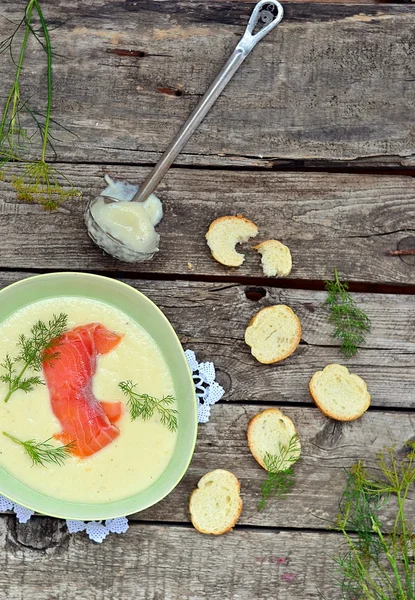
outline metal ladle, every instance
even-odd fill
[[[198,127],[235,73],[256,44],[277,25],[279,24],[283,17],[283,6],[276,0],[260,0],[254,8],[243,36],[225,65],[190,116],[171,143],[149,175],[130,201],[135,202],[144,202],[156,188],[191,136]],[[137,262],[150,259],[153,254],[149,255],[126,248],[125,244],[101,228],[91,213],[91,208],[98,199],[102,202],[103,198],[101,196],[92,200],[87,209],[85,216],[88,232],[93,241],[104,250],[118,259],[128,262]],[[105,197],[103,202],[108,203],[119,202],[117,198]]]

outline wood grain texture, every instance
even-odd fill
[[[376,454],[387,445],[395,445],[403,458],[405,441],[413,437],[415,421],[414,413],[402,412],[370,411],[355,423],[343,423],[335,422],[322,415],[318,409],[282,407],[283,412],[293,420],[301,440],[302,450],[301,460],[295,465],[296,481],[292,490],[286,497],[269,500],[266,508],[258,513],[257,508],[260,497],[260,487],[265,479],[265,472],[257,463],[248,449],[246,434],[249,420],[264,408],[247,404],[231,406],[221,403],[213,407],[211,420],[206,424],[200,425],[195,453],[188,471],[181,482],[169,496],[153,507],[132,516],[130,520],[145,523],[190,524],[188,508],[189,497],[201,477],[210,471],[219,468],[233,472],[240,479],[243,510],[237,526],[323,530],[332,526],[338,512],[340,499],[346,484],[345,470],[362,458],[369,469],[375,467]],[[382,519],[386,527],[391,527],[394,506],[393,501],[382,510]],[[408,500],[406,514],[410,525],[415,527],[415,509],[412,496]]]
[[[0,256],[0,266],[4,268],[73,269],[114,271],[121,270],[139,273],[191,276],[261,277],[260,255],[246,247],[246,262],[238,269],[227,268],[213,260],[205,240],[205,234],[212,220],[223,215],[241,213],[258,225],[260,232],[255,242],[276,237],[290,247],[293,257],[292,279],[330,279],[336,266],[344,278],[350,281],[402,284],[415,283],[415,271],[412,258],[387,256],[387,251],[396,249],[403,240],[410,238],[415,248],[415,179],[408,177],[314,173],[281,173],[243,172],[189,169],[172,169],[159,187],[158,194],[163,199],[165,216],[158,229],[161,235],[160,251],[152,261],[135,264],[122,263],[103,254],[88,238],[83,219],[84,208],[105,186],[103,174],[108,171],[112,176],[138,183],[144,179],[149,169],[117,166],[111,168],[95,165],[61,166],[62,170],[83,193],[83,200],[75,199],[57,213],[47,213],[39,206],[19,203],[10,183],[0,183],[0,236],[7,241]]]
[[[24,526],[15,526],[11,518],[3,517],[0,521],[0,539],[4,560],[0,576],[0,595],[5,600],[61,600],[131,600],[249,600],[319,600],[322,594],[331,600],[341,599],[333,580],[334,568],[332,557],[338,553],[340,539],[338,534],[274,531],[238,530],[217,538],[202,535],[191,529],[179,527],[167,527],[133,524],[127,534],[122,536],[113,535],[101,545],[93,544],[82,535],[70,536],[57,520],[36,519]]]
[[[218,373],[218,378],[225,388],[227,402],[272,402],[313,404],[308,391],[308,383],[313,373],[331,363],[341,363],[365,379],[372,397],[372,406],[410,408],[415,407],[414,387],[415,379],[413,327],[415,323],[415,297],[402,295],[355,294],[358,304],[372,319],[372,331],[367,338],[367,343],[354,358],[345,359],[331,336],[332,326],[327,322],[328,313],[323,304],[327,294],[320,292],[263,288],[266,296],[256,303],[246,297],[247,286],[227,285],[180,281],[173,282],[125,280],[153,300],[171,321],[185,348],[193,349],[200,360],[214,360]],[[245,329],[253,315],[262,307],[279,303],[289,305],[299,317],[302,324],[302,341],[292,357],[274,365],[262,365],[253,358],[244,340]],[[25,275],[1,272],[0,283],[3,286]]]
[[[351,161],[361,158],[377,158],[380,164],[413,164],[415,150],[413,130],[410,124],[414,122],[415,48],[413,41],[415,14],[407,5],[286,4],[286,17],[278,29],[263,40],[248,59],[190,142],[178,162],[182,164],[217,164],[271,167],[282,159],[317,159]],[[43,3],[47,19],[54,27],[53,40],[57,53],[54,64],[54,118],[77,134],[79,138],[72,138],[64,131],[59,131],[58,156],[64,161],[152,163],[166,147],[228,57],[243,31],[252,8],[252,2],[175,0],[139,0],[135,2],[98,1],[90,5],[78,0],[71,2],[49,0]],[[45,67],[36,51],[28,54],[22,91],[41,112],[45,86]],[[12,67],[3,54],[0,66],[3,96],[11,83]],[[16,2],[7,2],[2,8],[3,16],[15,22],[20,20],[20,8]],[[5,19],[0,19],[0,38],[10,32],[12,24]]]

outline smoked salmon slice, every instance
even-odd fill
[[[53,436],[65,444],[73,442],[74,446],[70,451],[76,456],[84,458],[92,455],[111,443],[120,433],[118,428],[114,424],[122,416],[122,402],[98,402],[92,391],[92,380],[96,370],[97,357],[112,351],[119,343],[123,336],[110,331],[98,322],[76,327],[57,338],[44,357],[43,369],[50,396],[52,410],[62,426],[62,432]],[[56,352],[57,356],[53,360],[49,359]]]

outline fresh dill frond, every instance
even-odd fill
[[[8,49],[12,58],[12,44],[20,28],[24,26],[24,33],[17,63],[15,63],[16,68],[14,80],[4,105],[0,122],[0,159],[3,167],[10,161],[19,159],[22,149],[21,138],[24,131],[20,124],[20,115],[22,103],[20,92],[20,78],[23,66],[24,58],[31,28],[31,22],[35,0],[29,0],[25,9],[24,16],[12,34],[0,43],[0,51]]]
[[[11,358],[9,354],[7,354],[4,360],[0,365],[0,366],[5,372],[0,377],[0,381],[1,381],[9,385],[9,391],[17,377],[16,369],[15,368],[16,360]],[[31,376],[24,378],[20,379],[19,388],[25,392],[29,392],[37,385],[43,385],[44,383],[39,376]]]
[[[295,435],[290,438],[288,445],[280,444],[278,453],[274,455],[267,452],[264,456],[263,461],[267,472],[267,476],[260,489],[261,495],[261,499],[258,505],[258,512],[266,507],[269,497],[280,497],[288,493],[293,487],[295,480],[295,473],[292,466],[300,457],[301,450],[298,435]]]
[[[56,339],[62,335],[66,330],[67,326],[67,314],[61,313],[58,315],[53,315],[53,318],[46,323],[40,320],[35,323],[30,330],[30,336],[20,335],[18,342],[19,353],[13,359],[8,353],[0,366],[4,372],[0,376],[0,381],[7,384],[8,391],[4,401],[8,402],[12,394],[19,389],[27,393],[31,391],[37,385],[44,383],[39,376],[35,375],[25,376],[26,372],[29,368],[33,371],[41,371],[43,360],[47,360],[50,362],[58,358],[59,352],[50,352],[51,348],[56,343]]]
[[[43,442],[37,442],[34,440],[23,441],[8,433],[3,431],[3,434],[15,443],[21,445],[26,453],[32,461],[32,467],[36,465],[40,465],[45,467],[48,463],[61,466],[71,453],[75,446],[75,442],[72,442],[63,446],[54,446],[48,442],[53,438],[49,438]]]
[[[41,371],[42,363],[45,358],[51,361],[57,357],[57,353],[52,354],[48,353],[49,349],[55,344],[57,338],[61,336],[67,329],[67,321],[68,317],[64,312],[57,315],[53,315],[52,319],[46,323],[39,320],[32,326],[29,338],[22,334],[19,338],[19,345],[21,349],[18,359],[28,364],[36,371]]]
[[[43,206],[45,210],[56,210],[64,201],[80,196],[80,192],[76,190],[66,176],[60,171],[45,161],[37,161],[24,166],[20,175],[12,178],[12,184],[16,190],[18,199],[27,202],[36,202]]]
[[[334,281],[326,281],[326,288],[328,295],[325,304],[330,308],[330,314],[329,321],[334,324],[333,338],[341,340],[341,350],[346,357],[351,357],[356,354],[360,345],[364,344],[365,340],[365,334],[370,332],[371,327],[369,318],[358,306],[348,291],[348,284],[340,282],[337,268],[334,271]]]
[[[348,546],[343,554],[336,559],[339,581],[344,597],[356,600],[415,600],[415,533],[410,529],[405,512],[405,505],[415,480],[415,459],[414,442],[409,442],[409,454],[399,459],[394,448],[386,448],[377,455],[377,475],[369,474],[361,460],[348,470],[346,487],[339,504],[339,513],[334,527],[343,534]],[[380,509],[394,496],[392,526],[387,528],[382,520]]]
[[[14,62],[13,58],[12,57],[12,45],[14,38],[25,21],[25,15],[20,21],[15,29],[7,38],[3,39],[0,43],[0,54],[1,54],[7,50],[8,50],[13,61]]]
[[[19,200],[30,202],[37,201],[47,210],[56,210],[64,200],[81,195],[63,174],[47,162],[47,152],[49,147],[56,154],[52,143],[53,137],[50,131],[51,124],[56,122],[51,118],[52,106],[52,63],[53,53],[48,24],[45,20],[39,0],[27,0],[24,15],[12,33],[0,43],[0,54],[8,49],[15,68],[14,80],[5,101],[0,118],[0,180],[5,180],[6,167],[11,163],[28,160],[28,145],[32,144],[33,139],[38,135],[41,141],[41,149],[39,159],[24,167],[21,175],[12,179]],[[28,101],[23,99],[21,93],[21,79],[29,38],[34,38],[39,44],[46,56],[47,67],[46,72],[46,86],[47,90],[46,109],[44,115],[30,106]],[[17,61],[13,57],[13,46],[21,29],[23,36]],[[35,132],[30,135],[22,124],[21,114],[26,115],[27,119],[35,124]],[[35,15],[38,19],[38,24],[34,24]]]
[[[178,411],[172,408],[171,405],[175,404],[175,398],[170,395],[158,399],[147,394],[140,394],[134,390],[138,386],[130,380],[118,383],[120,388],[126,396],[131,418],[133,421],[140,417],[144,420],[149,420],[156,411],[159,415],[161,424],[173,432],[177,430],[178,426]]]

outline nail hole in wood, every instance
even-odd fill
[[[149,55],[145,52],[140,50],[134,50],[118,48],[107,48],[106,51],[108,53],[115,54],[119,56],[126,57],[144,57]]]
[[[252,301],[259,301],[266,296],[266,292],[267,293],[265,289],[261,287],[247,287],[245,291],[246,298]]]
[[[160,93],[166,94],[167,95],[179,97],[183,96],[183,90],[179,89],[165,87],[161,87],[156,90]]]
[[[408,236],[399,241],[397,248],[399,250],[415,249],[415,236]],[[410,265],[415,266],[415,255],[403,255],[399,257],[404,263]]]

